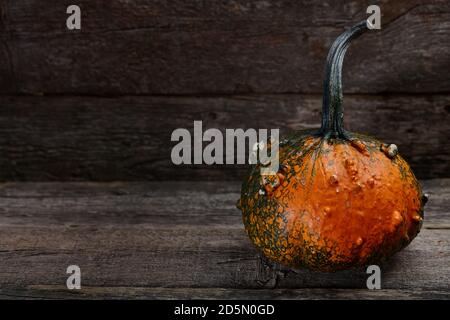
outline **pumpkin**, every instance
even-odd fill
[[[351,41],[368,29],[365,20],[342,34],[335,40],[328,54],[325,72],[322,119],[321,129],[295,132],[279,142],[278,154],[280,166],[276,174],[262,175],[260,163],[251,166],[248,176],[244,181],[238,206],[242,212],[245,229],[252,243],[270,260],[292,268],[305,267],[315,271],[331,272],[380,263],[410,243],[420,230],[423,219],[423,209],[426,199],[417,180],[406,161],[400,156],[395,144],[385,144],[370,136],[349,132],[343,129],[342,68],[344,55]]]

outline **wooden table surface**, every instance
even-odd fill
[[[71,183],[0,183],[0,298],[132,298],[169,299],[173,298],[278,299],[357,299],[450,298],[450,179],[423,180],[424,189],[430,196],[425,213],[425,222],[419,235],[409,246],[382,265],[381,290],[367,290],[366,284],[367,275],[364,270],[347,271],[327,274],[310,272],[305,270],[289,270],[265,263],[250,243],[244,231],[240,213],[235,207],[240,188],[240,182],[229,182]],[[70,265],[78,265],[81,269],[81,290],[68,290],[65,285],[67,277],[66,268]]]

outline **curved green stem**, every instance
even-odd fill
[[[325,72],[323,100],[322,125],[320,132],[325,136],[336,137],[345,137],[345,133],[343,127],[343,112],[342,73],[343,60],[347,49],[351,41],[359,36],[367,30],[367,21],[364,20],[339,36],[334,42],[328,53]]]

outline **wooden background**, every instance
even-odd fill
[[[397,0],[393,1],[225,0],[54,0],[0,0],[0,298],[171,298],[306,299],[323,298],[450,299],[450,178],[450,153],[450,1]],[[320,126],[322,76],[326,54],[333,40],[347,27],[366,18],[366,6],[377,3],[382,7],[382,30],[368,32],[349,49],[344,68],[346,127],[354,131],[369,133],[386,142],[397,144],[402,155],[409,161],[430,197],[422,230],[410,246],[382,265],[382,290],[367,290],[365,269],[326,274],[285,268],[264,262],[246,236],[236,203],[245,166],[175,166],[170,162],[171,132],[177,128],[192,129],[194,120],[202,120],[205,128],[281,128],[281,133]],[[82,9],[82,31],[66,30],[66,6],[77,3]],[[82,290],[66,290],[66,266],[79,264],[82,274]]]
[[[250,242],[244,230],[240,213],[234,205],[240,194],[240,183],[231,181],[189,182],[118,182],[106,183],[68,182],[34,183],[13,182],[0,184],[0,298],[89,298],[212,299],[430,299],[450,299],[450,179],[423,180],[424,190],[431,196],[426,208],[424,224],[420,233],[409,246],[381,266],[381,290],[368,290],[366,286],[367,274],[365,268],[334,273],[318,273],[302,269],[292,270],[264,262]],[[81,268],[81,290],[66,290],[66,268],[74,263]]]
[[[347,27],[366,17],[366,7],[377,2],[383,11],[382,30],[369,32],[351,46],[346,59],[344,76],[346,123],[348,129],[371,134],[386,142],[397,144],[401,153],[410,163],[419,178],[448,177],[450,170],[450,76],[450,1],[309,1],[303,0],[141,1],[77,0],[82,12],[82,31],[70,31],[65,28],[66,8],[72,1],[2,0],[0,8],[0,180],[35,181],[194,180],[239,180],[246,169],[242,166],[174,166],[170,161],[171,132],[178,127],[192,129],[194,120],[202,120],[205,128],[280,128],[282,134],[292,130],[315,127],[320,124],[322,77],[325,58],[332,41]]]

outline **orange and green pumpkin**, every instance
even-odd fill
[[[342,67],[344,55],[350,41],[368,29],[364,20],[338,37],[332,46],[328,55],[325,75],[322,120],[322,126],[319,130],[299,131],[280,141],[278,154],[280,167],[275,175],[261,175],[261,164],[253,165],[248,176],[244,181],[238,206],[242,211],[246,231],[253,244],[268,258],[283,265],[295,268],[304,267],[314,270],[326,272],[352,268],[381,262],[408,245],[420,230],[423,218],[423,208],[426,201],[418,182],[406,161],[398,154],[396,145],[385,144],[372,137],[345,131],[343,127],[342,84]]]

